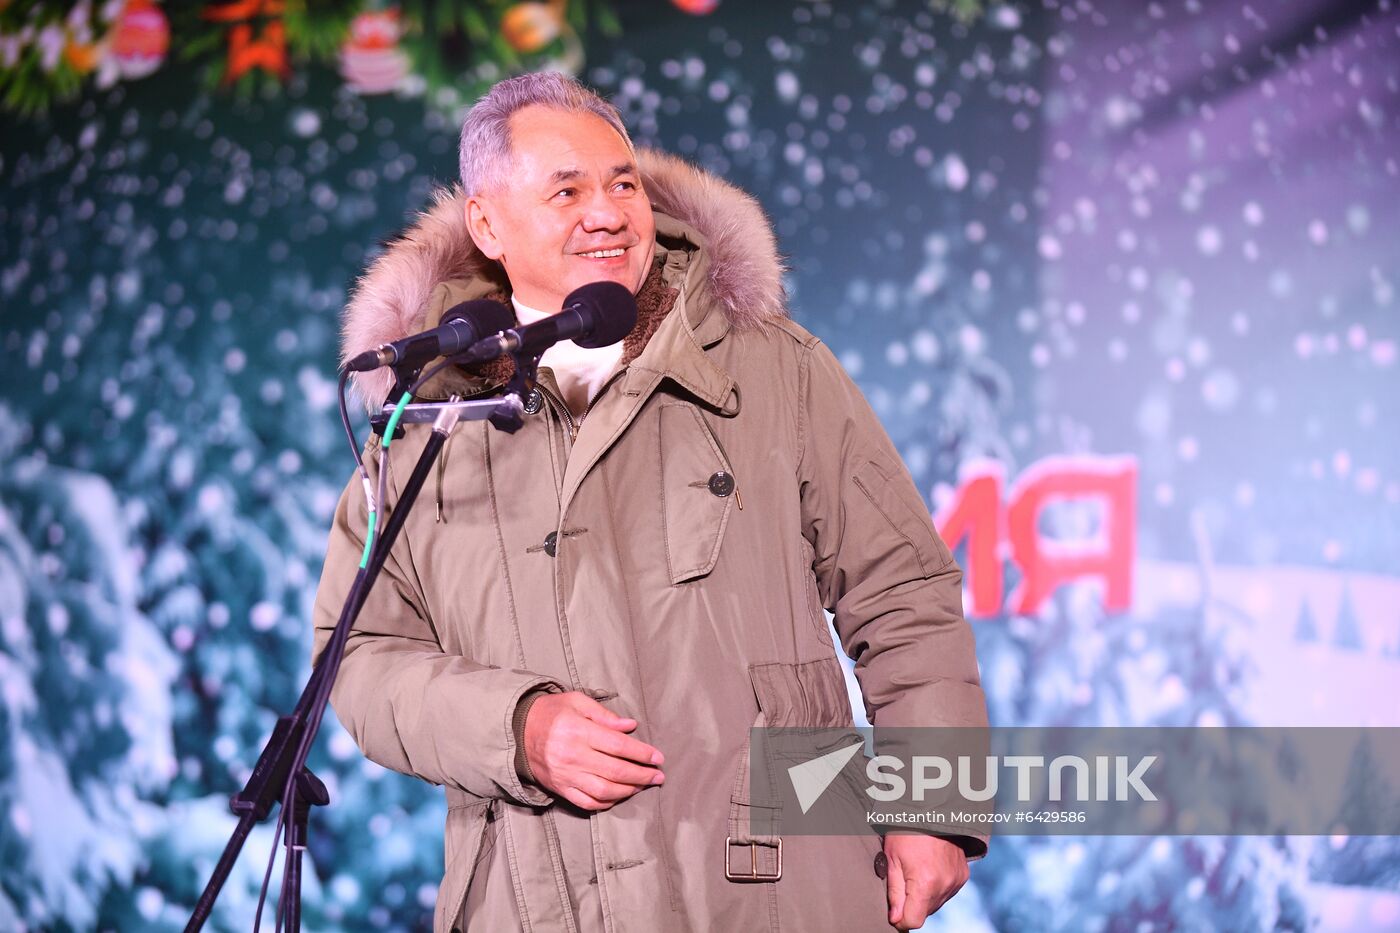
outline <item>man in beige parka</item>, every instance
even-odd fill
[[[787,317],[774,235],[756,201],[724,182],[669,156],[633,149],[615,109],[570,78],[532,74],[500,83],[473,110],[463,130],[463,188],[442,192],[416,225],[374,262],[358,284],[345,314],[345,356],[435,325],[448,307],[481,296],[514,303],[518,313],[557,312],[565,295],[582,283],[610,278],[638,295],[639,320],[592,385],[542,366],[520,432],[508,436],[479,421],[458,426],[351,634],[332,700],[339,718],[370,760],[447,788],[446,871],[439,892],[434,928],[496,931],[844,931],[916,928],[967,880],[967,860],[983,855],[985,839],[914,834],[786,838],[750,835],[746,750],[751,726],[847,727],[852,716],[823,606],[854,663],[869,718],[876,726],[975,726],[987,723],[971,632],[961,613],[961,575],[886,433],[828,349]],[[357,569],[368,517],[357,478],[338,507],[315,609],[316,651],[322,650]],[[423,389],[422,399],[491,394],[510,374],[502,365],[448,370]],[[429,431],[414,425],[391,447],[388,506],[391,510]],[[357,384],[373,408],[383,404],[389,377],[377,372]],[[373,476],[382,461],[377,437],[364,455]]]

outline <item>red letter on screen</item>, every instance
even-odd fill
[[[1004,582],[1001,548],[1001,498],[1005,472],[1004,466],[996,461],[979,459],[964,463],[960,471],[960,482],[951,499],[942,506],[934,517],[935,526],[951,551],[967,538],[967,550],[964,562],[971,599],[968,614],[975,617],[992,617],[1001,612]]]
[[[1031,616],[1060,585],[1082,578],[1098,578],[1104,582],[1104,610],[1111,612],[1127,611],[1132,605],[1132,578],[1136,531],[1136,462],[1130,458],[1093,458],[1049,457],[1030,466],[1017,480],[1009,495],[1008,522],[1012,558],[1021,571],[1023,579],[1011,597],[1010,613]],[[1053,500],[1099,498],[1103,509],[1098,534],[1083,542],[1070,542],[1042,537],[1037,527],[1042,509]]]

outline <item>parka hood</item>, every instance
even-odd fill
[[[638,166],[654,211],[680,221],[697,233],[706,258],[704,285],[733,328],[740,331],[787,316],[782,263],[770,223],[756,199],[727,182],[680,159],[654,150],[638,149]],[[423,330],[429,296],[438,283],[454,279],[487,279],[509,289],[500,265],[478,252],[465,226],[465,195],[459,186],[438,188],[430,205],[404,234],[389,243],[357,281],[343,315],[341,354],[343,362],[369,349]],[[356,390],[373,408],[382,403],[393,381],[390,371],[385,369],[355,375]]]

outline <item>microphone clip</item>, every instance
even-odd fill
[[[522,412],[524,401],[537,384],[537,373],[541,352],[523,353],[517,351],[510,354],[514,362],[514,373],[505,386],[503,394],[505,398],[514,398],[516,403],[492,415],[489,420],[494,427],[505,433],[514,434],[523,426]]]

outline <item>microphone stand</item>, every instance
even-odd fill
[[[326,648],[291,713],[278,720],[243,789],[231,797],[230,808],[239,819],[185,927],[186,933],[198,932],[206,922],[253,826],[265,819],[285,792],[292,805],[286,838],[287,874],[279,899],[280,922],[289,933],[300,931],[302,854],[308,845],[309,808],[329,804],[329,795],[323,783],[302,762],[288,787],[290,773],[305,746],[307,754],[319,728],[351,629],[441,449],[458,422],[465,420],[489,420],[499,429],[513,434],[522,425],[523,397],[534,384],[539,354],[515,355],[516,372],[500,398],[464,401],[455,396],[443,403],[410,403],[401,414],[400,423],[433,423],[432,431],[367,563],[358,573]],[[386,404],[385,412],[392,412],[396,406]]]

